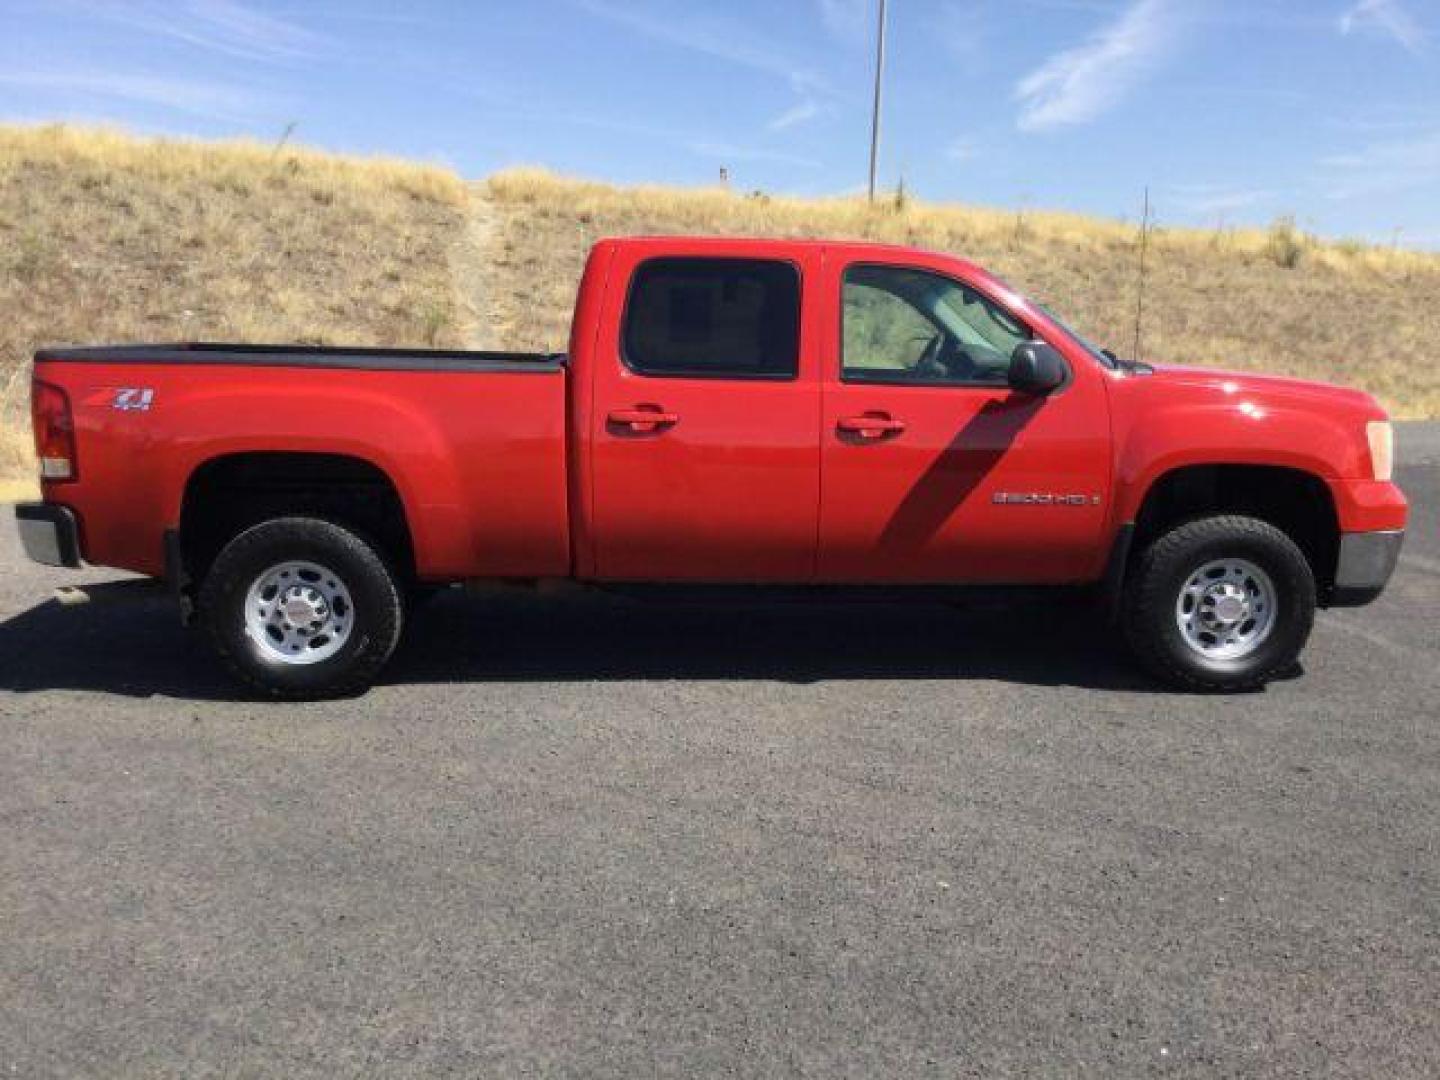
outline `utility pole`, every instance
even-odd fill
[[[887,0],[879,0],[879,4],[872,127],[869,167],[869,182],[868,186],[869,200],[872,204],[875,198],[879,144],[881,133],[881,120],[886,39],[886,18]]]

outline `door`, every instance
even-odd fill
[[[1075,366],[1068,384],[1045,398],[1013,392],[1006,383],[1010,353],[1033,334],[1023,319],[944,265],[916,266],[826,259],[825,282],[843,301],[823,390],[821,539],[816,576],[827,581],[950,582],[1058,582],[1092,577],[1106,510],[1110,465],[1108,398],[1098,370]]]
[[[806,581],[813,577],[819,506],[819,389],[809,364],[801,317],[807,255],[793,261],[755,257],[752,247],[737,241],[731,251],[712,243],[701,257],[654,254],[642,244],[621,248],[611,279],[630,282],[621,317],[601,327],[602,339],[595,352],[592,424],[592,522],[597,577],[610,580],[751,582]]]

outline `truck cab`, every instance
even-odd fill
[[[598,579],[846,583],[1075,582],[1099,575],[1111,482],[1111,438],[1105,371],[1084,355],[1065,356],[1069,342],[1021,298],[978,269],[941,256],[870,245],[720,241],[688,242],[661,239],[619,242],[598,248],[586,277],[624,284],[607,292],[596,334],[572,343],[577,393],[590,401],[579,413],[589,437],[580,446],[592,531],[580,572]],[[1045,349],[1055,383],[1018,389],[1009,382],[1012,356],[1021,345]]]

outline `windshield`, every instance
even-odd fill
[[[1023,299],[1042,312],[1092,355],[1097,362],[1110,369],[1117,369],[1121,366],[1115,357],[1080,334],[1052,309],[1047,305],[1031,298],[997,276],[992,275],[995,281],[1012,294]]]

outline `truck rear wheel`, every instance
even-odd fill
[[[1218,516],[1185,522],[1158,537],[1141,553],[1128,578],[1124,609],[1124,628],[1131,648],[1144,667],[1164,681],[1187,690],[1240,691],[1259,688],[1295,665],[1313,626],[1317,589],[1306,557],[1285,533],[1263,521],[1243,516]]]
[[[345,528],[328,521],[296,517],[269,520],[244,531],[223,548],[204,579],[199,595],[199,616],[223,662],[239,680],[266,696],[293,701],[356,694],[368,687],[396,648],[403,624],[403,601],[393,573],[373,546]]]

